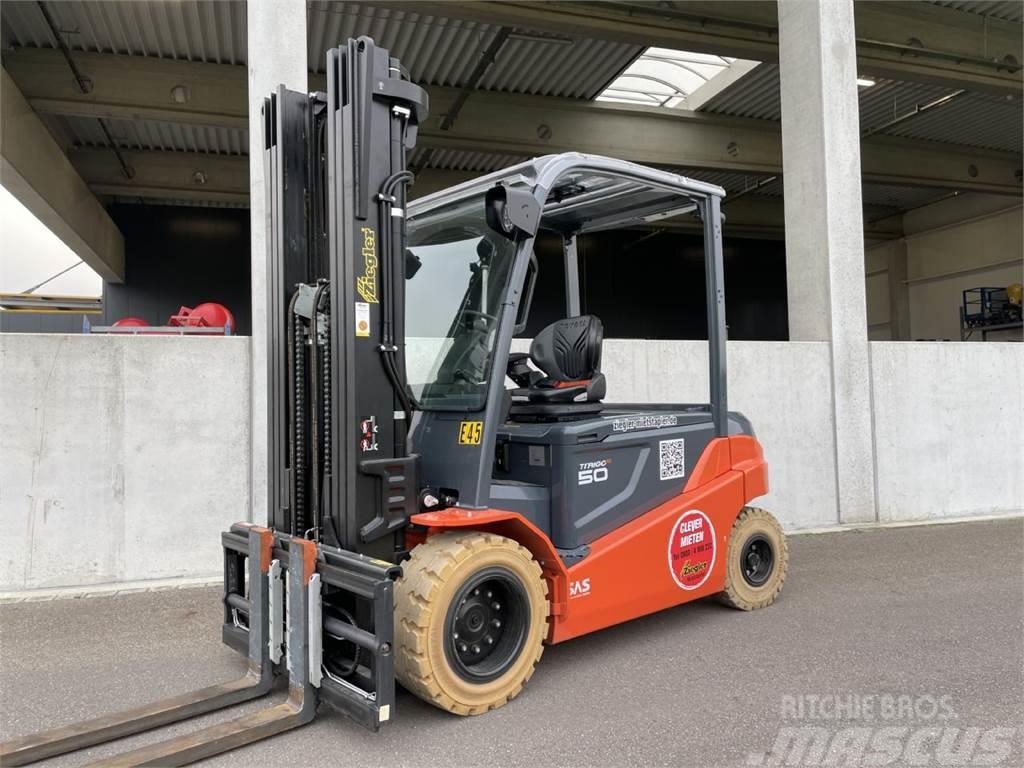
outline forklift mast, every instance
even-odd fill
[[[416,510],[418,490],[417,456],[407,454],[406,439],[411,407],[405,386],[404,359],[405,199],[412,175],[406,168],[407,153],[415,146],[417,127],[426,115],[427,93],[409,81],[397,60],[365,37],[327,53],[327,93],[301,94],[281,87],[264,105],[265,157],[271,241],[268,272],[269,519],[274,529],[390,561],[402,546],[398,531]]]

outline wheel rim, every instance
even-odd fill
[[[524,586],[512,572],[500,567],[491,567],[474,574],[458,591],[448,609],[444,627],[446,656],[452,669],[464,680],[481,683],[496,679],[509,670],[518,658],[525,643],[530,621],[529,601]]]
[[[750,585],[756,587],[764,586],[772,572],[774,564],[774,551],[768,538],[761,534],[755,534],[748,539],[742,550],[740,564],[744,580]]]

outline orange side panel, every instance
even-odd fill
[[[730,448],[730,442],[728,438],[714,438],[709,442],[694,468],[684,490],[684,494],[693,491],[719,477],[731,469]]]
[[[559,642],[660,610],[719,592],[723,589],[728,538],[733,523],[744,503],[742,474],[730,471],[693,492],[682,494],[594,542],[589,555],[567,571],[571,593],[565,617],[553,625],[552,642]],[[682,572],[688,567],[704,569],[686,578]],[[703,550],[695,553],[691,541]],[[685,540],[688,547],[678,546]]]
[[[555,643],[722,591],[724,585],[728,537],[737,514],[748,501],[767,490],[767,469],[758,442],[749,436],[713,439],[695,467],[682,493],[590,544],[590,555],[567,570],[550,540],[541,530],[517,513],[492,509],[477,511],[454,509],[414,515],[410,522],[427,528],[426,537],[454,527],[485,530],[517,540],[540,562],[549,585],[552,615],[548,641]]]
[[[528,549],[541,566],[548,584],[552,616],[559,617],[564,613],[568,591],[565,566],[547,535],[518,513],[501,510],[466,510],[451,508],[445,510],[414,515],[409,519],[414,524],[427,527],[427,537],[451,528],[464,528],[487,531],[515,540]],[[407,536],[407,547],[411,545]]]
[[[749,501],[767,493],[769,488],[767,466],[763,456],[762,448],[756,439],[750,436],[740,435],[728,437],[730,447],[732,468],[743,473],[744,477],[746,501]]]

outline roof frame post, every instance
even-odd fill
[[[724,268],[721,223],[721,199],[715,195],[709,195],[698,203],[704,226],[704,240],[709,358],[709,372],[711,411],[716,437],[728,437],[728,415],[726,350],[727,330],[725,312],[724,281]]]
[[[578,262],[577,239],[576,233],[563,236],[563,243],[566,301],[567,317],[575,317],[581,314],[580,288]]]

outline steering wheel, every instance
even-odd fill
[[[497,321],[497,316],[480,311],[471,309],[462,309],[462,317],[477,318],[484,320],[488,327]]]

